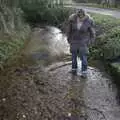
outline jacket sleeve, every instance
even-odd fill
[[[71,21],[68,20],[67,29],[67,37],[68,43],[70,43],[71,33],[71,29],[72,25],[71,27]]]
[[[71,14],[73,15],[69,16],[67,24],[67,32],[66,30],[67,34],[67,38],[69,44],[70,42],[72,30],[72,23],[74,16],[74,14]]]
[[[90,31],[90,39],[89,43],[91,44],[94,43],[96,36],[95,28],[95,24],[92,19],[90,22],[89,33]]]

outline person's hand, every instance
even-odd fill
[[[91,38],[88,43],[88,45],[93,45],[95,41],[95,38]]]
[[[90,40],[92,45],[94,44],[95,40],[95,38],[93,38]]]
[[[67,40],[70,45],[70,37],[67,37]]]

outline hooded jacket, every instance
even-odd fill
[[[82,17],[82,21],[81,19],[82,23],[80,29],[78,29],[77,24],[77,14],[73,14],[69,17],[68,21],[67,34],[69,44],[73,47],[71,48],[86,47],[91,43],[94,42],[95,38],[95,34],[94,25],[93,19],[88,15],[85,15],[83,19]]]

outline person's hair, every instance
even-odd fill
[[[85,10],[81,9],[80,8],[77,12],[77,15],[81,15],[81,14],[85,16]]]

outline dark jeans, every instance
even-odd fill
[[[78,69],[77,68],[77,57],[80,57],[82,63],[81,70],[82,71],[86,71],[87,69],[88,63],[87,58],[88,54],[84,51],[79,49],[77,50],[73,50],[71,51],[72,55],[72,70]]]

